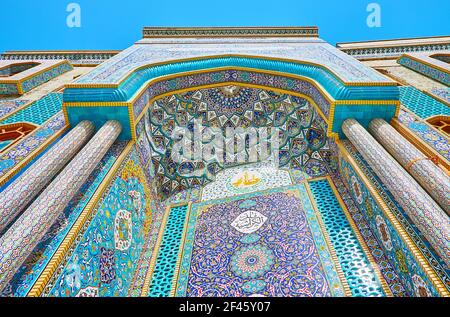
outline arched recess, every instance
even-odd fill
[[[301,170],[311,176],[321,176],[327,174],[330,155],[329,141],[327,137],[327,122],[311,98],[305,95],[262,86],[248,85],[227,82],[219,84],[203,86],[167,93],[156,98],[145,108],[144,113],[137,126],[137,142],[144,162],[151,167],[159,194],[162,199],[181,191],[197,185],[204,185],[214,179],[215,174],[225,168],[252,162],[251,155],[254,153],[253,162],[262,160],[261,153],[255,155],[260,144],[252,146],[245,141],[249,134],[248,129],[253,129],[268,128],[267,135],[270,143],[273,135],[279,136],[276,148],[279,152],[279,166]],[[177,143],[189,142],[194,143],[200,139],[203,149],[214,148],[214,155],[198,158],[194,160],[183,157],[181,162],[174,161],[172,154]],[[234,150],[233,154],[244,153],[245,161],[240,161],[234,156],[232,161],[227,159],[227,146],[231,143]],[[223,139],[211,137],[208,133],[211,126],[222,132]],[[197,135],[193,132],[195,120],[200,120],[203,133]],[[243,129],[232,137],[226,134],[226,128]],[[182,130],[182,141],[178,138],[179,134],[173,133],[176,129],[185,127],[193,134]]]
[[[436,128],[437,129],[448,135],[450,135],[450,116],[437,115],[429,118],[426,121]]]
[[[224,83],[231,83],[262,86],[288,91],[294,93],[299,93],[309,97],[314,101],[320,111],[329,122],[329,129],[326,133],[330,136],[335,133],[340,133],[341,123],[348,117],[354,118],[366,126],[372,119],[377,117],[389,120],[394,117],[399,108],[398,96],[387,100],[336,100],[317,82],[307,77],[280,72],[238,67],[224,67],[220,68],[185,72],[156,78],[146,81],[134,95],[126,102],[67,102],[66,95],[71,90],[70,96],[74,96],[73,88],[66,88],[64,94],[64,110],[68,121],[73,125],[83,120],[90,120],[99,126],[104,122],[113,118],[120,121],[124,129],[120,139],[136,138],[135,127],[145,112],[144,110],[156,97],[179,90]],[[113,88],[101,88],[99,85],[97,93],[101,94],[103,90]],[[365,85],[356,87],[364,91]],[[383,88],[395,88],[398,93],[396,86]],[[80,93],[85,89],[80,87]]]
[[[7,151],[12,145],[18,142],[23,139],[23,138],[34,130],[35,130],[37,126],[33,124],[26,122],[20,122],[16,123],[4,125],[0,125],[0,153]]]

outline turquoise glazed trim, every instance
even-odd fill
[[[84,120],[88,120],[92,122],[95,126],[96,130],[99,130],[103,125],[103,124],[109,120],[116,120],[120,122],[122,126],[122,131],[118,139],[121,140],[130,140],[132,137],[131,133],[132,129],[130,125],[130,120],[129,116],[128,107],[122,106],[106,106],[98,107],[92,106],[94,107],[67,107],[67,114],[68,120],[72,126],[76,126],[80,122]]]
[[[306,64],[256,58],[238,57],[219,57],[188,61],[178,62],[155,66],[149,66],[135,70],[132,73],[118,88],[66,88],[64,92],[64,102],[111,102],[128,101],[147,81],[155,79],[162,76],[166,76],[180,73],[225,67],[242,67],[263,70],[280,72],[307,77],[316,81],[336,100],[398,100],[398,90],[396,86],[347,86],[334,75],[323,67]]]
[[[399,58],[397,62],[402,65],[419,73],[424,75],[429,78],[433,79],[442,83],[445,85],[450,86],[450,74],[439,69],[430,66],[424,63],[419,62],[408,57],[408,56],[404,56]]]
[[[360,124],[366,128],[368,128],[370,122],[375,118],[381,118],[389,122],[395,116],[397,105],[392,104],[374,105],[365,104],[351,105],[347,105],[339,104],[335,106],[334,115],[332,119],[333,120],[332,131],[339,133],[339,137],[342,139],[346,138],[341,129],[343,123],[346,119],[351,118],[357,120]]]
[[[435,116],[439,115],[443,115],[450,116],[450,107],[445,104],[440,102],[412,86],[407,86],[403,87],[399,87],[400,97],[400,103],[419,117],[425,119]]]
[[[334,247],[345,276],[348,282],[353,296],[361,296],[365,297],[374,296],[378,297],[385,296],[383,289],[371,265],[359,243],[357,238],[332,190],[328,180],[313,181],[308,183],[310,187],[326,228],[329,233],[331,241]]]
[[[158,253],[152,277],[148,296],[153,297],[169,297],[171,292],[173,280],[175,273],[181,243],[183,236],[183,231],[188,210],[188,205],[183,205],[181,206],[171,207],[169,213],[161,243]]]

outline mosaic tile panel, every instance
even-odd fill
[[[397,230],[381,208],[377,203],[375,198],[369,192],[364,183],[345,158],[341,156],[340,158],[341,174],[346,186],[351,194],[354,201],[369,225],[383,249],[389,261],[394,267],[401,280],[406,292],[408,296],[438,296],[438,293],[428,277],[425,273]],[[407,226],[412,226],[406,221],[402,221],[395,209],[391,207],[396,205],[389,205],[390,209],[401,222],[408,234],[414,238],[413,233]],[[416,243],[416,245],[426,249],[426,246]],[[425,255],[430,251],[421,253]]]
[[[424,188],[447,213],[450,214],[450,177],[444,171],[431,161],[421,152],[385,121],[381,119],[373,119],[369,126],[369,131],[383,146]]]
[[[290,185],[293,183],[292,182],[288,171],[278,169],[269,163],[258,163],[235,168],[226,169],[218,173],[214,181],[203,187],[201,199],[203,201],[211,200],[233,196],[279,187]]]
[[[440,98],[448,103],[450,103],[450,88],[445,88],[439,89],[441,88],[435,88],[430,91],[431,93],[439,98]]]
[[[73,68],[67,61],[43,60],[31,60],[18,62],[13,60],[4,60],[0,59],[0,68],[7,67],[6,69],[12,70],[15,72],[6,77],[0,78],[0,94],[23,94],[40,85],[60,75],[73,69]],[[25,66],[16,66],[20,63]],[[13,82],[10,84],[6,83],[6,81]]]
[[[41,125],[56,114],[62,110],[62,103],[63,97],[62,93],[51,93],[40,99],[34,102],[27,107],[21,110],[4,120],[0,121],[0,124],[8,124],[20,122],[29,122],[37,125]]]
[[[450,269],[437,254],[422,232],[411,220],[386,187],[380,180],[365,160],[349,141],[343,141],[342,144],[347,152],[348,152],[355,161],[357,165],[375,188],[377,192],[383,200],[412,240],[417,248],[419,249],[421,254],[425,257],[425,261],[430,265],[439,278],[450,291]],[[370,210],[366,201],[364,201],[364,205]]]
[[[160,246],[159,245],[158,255],[156,259],[155,268],[152,275],[148,296],[153,297],[167,297],[171,295],[172,284],[179,255],[179,251],[183,236],[183,231],[186,218],[186,214],[188,211],[188,205],[170,207],[167,221],[165,224],[164,232]]]
[[[150,86],[133,104],[134,117],[137,118],[152,99],[163,94],[176,90],[188,89],[197,86],[226,83],[227,82],[258,85],[291,91],[308,96],[312,98],[324,115],[328,118],[330,106],[329,101],[321,91],[308,81],[292,78],[288,78],[280,75],[266,74],[257,72],[238,70],[214,70],[207,73],[193,74],[157,82]],[[231,101],[221,100],[219,104],[232,104],[237,102],[236,98]],[[248,94],[241,97],[255,97]]]
[[[244,195],[225,199],[194,204],[191,209],[176,287],[176,296],[289,296],[301,297],[324,296],[345,296],[347,287],[346,282],[332,258],[332,247],[327,244],[326,236],[313,209],[304,185],[299,185]]]
[[[403,105],[419,117],[423,119],[438,115],[450,115],[450,106],[447,105],[435,99],[415,88],[411,86],[405,86],[403,87],[399,87],[400,95],[400,101],[402,105]]]
[[[412,220],[422,231],[429,241],[447,264],[450,264],[450,225],[448,216],[426,192],[416,182],[388,153],[357,121],[349,119],[344,122],[343,131],[350,141],[358,150],[396,199]]]
[[[178,43],[178,39],[167,39],[171,46],[153,43],[148,39],[141,40],[139,45],[134,45],[115,56],[88,74],[78,79],[77,83],[87,84],[92,83],[117,83],[131,71],[140,66],[149,65],[160,62],[190,58],[210,56],[231,55],[249,55],[294,60],[300,63],[304,61],[326,66],[341,77],[343,81],[370,82],[387,82],[388,80],[344,53],[319,39],[310,39],[306,40],[296,39],[266,39],[262,38],[254,39],[231,39],[221,38],[219,39],[205,39],[210,42],[215,41],[216,45],[202,43],[199,39],[191,40],[183,39]],[[241,42],[242,45],[236,45],[236,41]],[[151,45],[141,45],[146,43]]]
[[[126,145],[126,142],[116,142],[106,154],[102,160],[74,198],[70,202],[64,211],[41,240],[31,254],[16,273],[10,282],[1,293],[1,296],[12,296],[17,297],[26,296],[35,282],[49,262],[57,249],[84,209],[94,193],[102,183],[106,175],[111,168]]]
[[[351,216],[359,232],[363,238],[375,262],[376,263],[371,263],[373,267],[377,267],[380,271],[394,297],[403,297],[408,295],[403,284],[403,280],[401,279],[385,254],[381,243],[377,239],[361,211],[357,207],[356,203],[343,182],[340,175],[333,175],[332,180]]]
[[[82,150],[77,155],[45,189],[40,195],[0,239],[0,286],[2,289],[33,250],[57,218],[64,210],[72,198],[76,194],[116,139],[120,133],[121,127],[119,123],[114,121],[109,121],[102,127]]]
[[[330,186],[328,180],[320,180],[318,181],[310,181],[309,184],[317,206],[334,247],[341,266],[348,282],[353,296],[375,297],[386,296],[377,277],[372,267],[372,263],[370,263],[360,245],[358,240]]]
[[[0,100],[0,119],[18,109],[27,103],[31,101],[27,100]]]
[[[59,266],[44,290],[43,296],[84,296],[91,295],[107,297],[114,296],[126,296],[144,243],[144,239],[148,234],[146,223],[151,222],[152,214],[150,201],[152,196],[144,170],[140,165],[135,146],[125,158],[115,173],[106,190],[96,204],[92,215],[84,225],[77,238],[79,242],[72,245],[67,252],[64,260]],[[95,290],[93,295],[89,290]]]
[[[94,133],[94,127],[89,121],[83,121],[74,128],[61,140],[57,143],[19,177],[4,190],[0,194],[0,234],[11,222],[32,200],[56,175],[82,147]]]
[[[397,62],[402,65],[426,76],[442,83],[448,86],[450,85],[450,68],[443,63],[442,63],[446,69],[446,70],[441,67],[430,64],[437,64],[438,62],[432,59],[427,57],[426,54],[418,54],[413,57],[406,55],[399,58]]]
[[[159,203],[155,200],[151,200],[151,210],[152,214],[150,230],[140,255],[128,293],[128,296],[137,297],[141,296],[144,286],[145,279],[148,273],[150,266],[151,259],[154,254],[155,250],[155,246],[157,241],[158,234],[161,229],[162,222],[165,210],[165,206],[161,206],[164,204]]]
[[[258,128],[278,128],[269,131],[264,141],[273,142],[270,133],[278,133],[279,164],[283,166],[301,170],[311,176],[321,176],[328,173],[327,167],[329,156],[328,140],[326,136],[327,124],[307,99],[263,89],[257,89],[231,85],[216,88],[195,90],[165,97],[154,102],[143,117],[145,129],[151,147],[153,164],[156,172],[156,180],[159,194],[162,199],[188,188],[206,184],[213,180],[218,171],[238,164],[228,158],[230,154],[225,146],[234,142],[226,133],[227,128],[251,128],[257,133]],[[183,152],[180,163],[173,161],[172,153],[183,144],[199,143],[201,138],[203,153],[207,152],[207,147],[214,147],[216,153],[211,157],[202,157],[194,162],[188,154]],[[256,160],[263,161],[265,153],[258,152],[259,144],[245,146],[245,139],[249,130],[243,130],[240,134],[238,130],[236,136],[244,148],[237,150],[242,153],[246,162],[251,162],[250,153],[257,153]],[[198,137],[195,131],[201,129],[194,120],[201,120],[203,127],[213,127],[222,133],[223,139],[218,141],[204,133]],[[191,133],[182,132],[182,140],[178,139],[180,133],[175,132],[182,128],[187,128]],[[223,148],[225,153],[219,152],[218,148]]]

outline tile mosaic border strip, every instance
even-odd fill
[[[307,185],[308,186],[315,201],[316,201],[313,191],[310,187],[311,183],[324,182],[325,180],[328,184],[347,221],[366,258],[366,259],[376,278],[381,288],[386,296],[391,297],[393,296],[391,291],[388,286],[383,276],[377,266],[376,262],[372,256],[368,247],[361,235],[353,220],[350,215],[345,204],[342,200],[334,184],[329,176],[327,176],[326,179],[320,180],[310,180]],[[322,214],[322,213],[319,209],[319,213]]]
[[[191,209],[191,203],[186,204],[185,201],[177,204],[173,204],[166,207],[165,213],[162,220],[158,235],[151,258],[150,262],[141,292],[141,297],[148,297],[150,292],[153,274],[155,270],[159,254],[166,228],[172,208],[184,206],[187,208],[184,222],[183,227],[181,239],[179,245],[179,250],[177,254],[177,262],[172,280],[171,288],[171,292],[166,296],[173,296],[174,290],[175,288],[173,284],[176,282],[176,277],[179,271],[179,259],[185,240],[188,221]]]

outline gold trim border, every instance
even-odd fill
[[[447,289],[434,270],[417,247],[411,238],[392,212],[371,183],[345,148],[339,139],[336,143],[342,156],[353,168],[355,172],[360,178],[379,207],[394,229],[398,234],[412,254],[439,294],[441,296],[446,297],[450,297],[450,293]]]
[[[436,70],[443,72],[450,75],[450,70],[444,68],[438,65],[433,64],[425,60],[415,56],[411,55],[407,53],[404,53],[397,59],[397,63],[407,68],[415,71],[418,72],[417,70],[410,68],[404,65],[399,63],[399,60],[403,58],[409,59],[414,61],[420,64],[422,64],[435,69]],[[428,76],[425,77],[429,78]],[[427,57],[429,57],[428,54]]]

